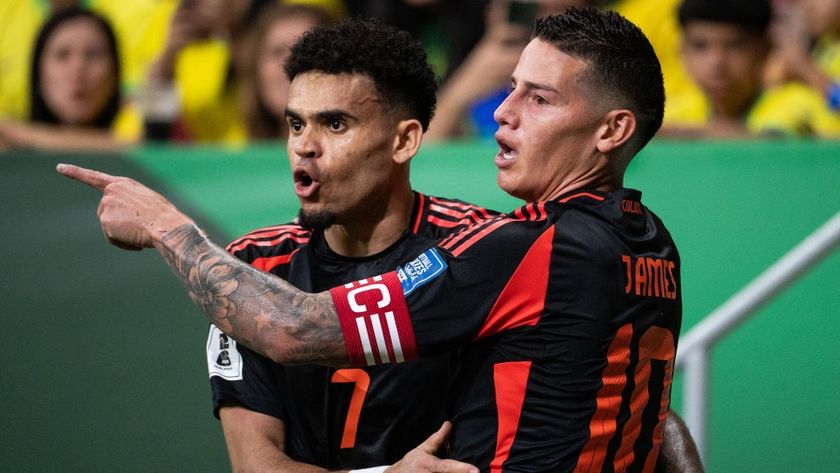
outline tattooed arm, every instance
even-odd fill
[[[335,366],[349,366],[349,360],[334,305],[329,292],[314,294],[303,292],[281,279],[260,271],[237,259],[209,240],[193,221],[160,195],[136,181],[70,165],[59,164],[57,171],[62,174],[101,190],[103,194],[97,213],[105,236],[114,244],[125,249],[156,248],[187,290],[192,300],[201,308],[208,320],[237,341],[279,363],[313,363]]]

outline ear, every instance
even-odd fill
[[[637,123],[636,118],[632,111],[625,109],[617,109],[610,111],[605,115],[597,137],[596,147],[602,154],[607,154],[619,148],[631,139],[635,131]]]
[[[407,163],[418,151],[422,140],[423,132],[422,126],[418,120],[413,119],[399,121],[396,128],[397,132],[394,141],[393,157],[394,161],[400,164]]]

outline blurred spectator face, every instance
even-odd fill
[[[257,68],[259,97],[270,113],[279,118],[283,117],[288,98],[289,81],[282,67],[289,54],[291,47],[300,35],[319,24],[315,19],[307,15],[293,15],[276,19],[267,31],[260,47]]]
[[[840,33],[840,0],[796,0],[801,7],[805,17],[809,32],[812,36],[816,37],[830,31]]]
[[[58,27],[47,41],[39,64],[41,76],[41,93],[47,106],[51,109],[61,123],[82,126],[91,125],[99,113],[103,111],[116,86],[116,65],[112,60],[106,35],[92,19],[78,18],[67,21]]]
[[[744,112],[761,88],[761,73],[768,51],[768,45],[764,36],[738,26],[722,23],[699,21],[693,21],[685,26],[681,52],[686,69],[695,82],[714,105],[728,114],[739,114]]]
[[[179,7],[186,16],[184,17],[195,26],[202,36],[210,35],[214,32],[232,27],[242,19],[250,7],[252,0],[182,0]]]

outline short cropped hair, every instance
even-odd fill
[[[52,124],[59,124],[60,120],[46,102],[41,89],[42,80],[40,63],[48,41],[58,28],[68,21],[83,18],[91,20],[104,34],[108,47],[108,55],[114,69],[115,85],[104,107],[94,118],[93,128],[106,129],[110,127],[121,107],[121,95],[120,91],[121,71],[117,42],[113,29],[107,20],[99,14],[84,8],[72,6],[57,11],[45,21],[37,35],[32,58],[30,73],[30,121]]]
[[[683,28],[692,21],[703,21],[733,25],[752,30],[757,33],[764,33],[768,28],[772,19],[772,8],[769,0],[684,0],[678,8],[678,17],[680,24]]]
[[[583,78],[584,85],[589,86],[594,97],[604,97],[620,106],[629,108],[636,116],[637,126],[636,136],[632,140],[637,146],[636,151],[644,147],[661,126],[664,112],[665,94],[661,66],[652,46],[647,38],[637,26],[615,12],[590,8],[572,8],[560,15],[547,16],[537,21],[534,36],[552,44],[562,52],[587,63],[588,67]]]
[[[350,18],[334,25],[317,27],[304,34],[291,49],[290,55],[285,64],[285,71],[290,80],[305,72],[315,71],[331,74],[353,73],[367,76],[373,80],[376,90],[386,107],[403,110],[421,123],[424,131],[428,129],[436,105],[437,79],[428,62],[426,53],[421,44],[408,33],[374,20]]]

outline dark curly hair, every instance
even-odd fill
[[[561,15],[544,17],[537,21],[535,32],[536,37],[552,44],[564,53],[589,63],[584,80],[595,96],[604,97],[618,105],[627,107],[636,115],[638,130],[633,140],[638,151],[655,135],[662,123],[665,99],[663,76],[659,61],[650,42],[638,27],[617,13],[610,11],[587,8],[582,9],[572,8]]]
[[[305,72],[316,71],[331,74],[353,73],[366,75],[372,79],[379,95],[387,109],[403,110],[421,123],[423,130],[427,130],[436,105],[437,79],[428,62],[424,47],[408,33],[374,20],[351,18],[334,25],[317,27],[304,34],[291,49],[290,55],[285,64],[285,71],[290,80]]]

